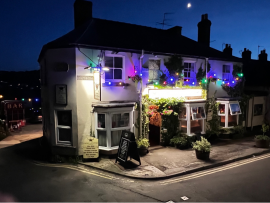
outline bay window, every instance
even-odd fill
[[[204,133],[205,128],[204,128],[206,116],[205,112],[204,103],[186,103],[182,110],[183,111],[179,114],[180,126],[181,130],[188,135],[191,135],[196,133],[200,133],[204,134],[205,132]]]
[[[98,138],[99,142],[99,148],[104,150],[117,149],[119,144],[120,138],[123,130],[125,130],[133,132],[133,108],[124,107],[122,108],[103,108],[105,109],[99,108],[95,109],[96,129],[96,138]]]
[[[227,99],[218,98],[217,101],[217,102],[221,103],[219,105],[219,109],[218,114],[220,117],[220,126],[225,128],[232,127],[238,125],[239,118],[239,114],[241,114],[241,111],[240,106],[237,100],[233,98]]]

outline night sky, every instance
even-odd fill
[[[192,39],[197,40],[197,24],[200,20],[202,14],[208,13],[208,17],[212,21],[211,32],[211,47],[222,50],[222,44],[225,43],[231,44],[234,56],[241,57],[240,51],[246,47],[252,51],[252,58],[257,60],[258,54],[258,45],[262,46],[260,50],[264,48],[270,54],[270,0],[192,0],[188,1],[182,0],[92,0],[93,4],[93,17],[159,28],[163,27],[155,22],[162,22],[164,12],[170,12],[174,14],[167,15],[167,23],[173,26],[183,26],[182,34]],[[41,49],[44,44],[57,38],[72,30],[74,26],[73,13],[73,4],[75,0],[2,0],[0,7],[0,43],[1,47],[0,60],[0,70],[16,70],[20,71],[29,70],[34,70],[39,68],[37,59]],[[187,9],[187,3],[191,3],[192,7]],[[164,29],[171,28],[165,25]]]

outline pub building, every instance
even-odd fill
[[[53,153],[67,155],[82,155],[82,144],[91,136],[98,138],[100,154],[116,154],[122,130],[134,132],[137,138],[140,131],[135,125],[138,119],[138,107],[143,95],[148,94],[150,98],[168,98],[172,97],[185,98],[183,114],[179,115],[180,123],[179,128],[191,136],[196,132],[205,133],[206,119],[205,105],[206,97],[212,97],[215,91],[220,105],[221,126],[230,127],[232,123],[238,123],[238,100],[233,101],[224,99],[228,97],[227,93],[221,87],[223,79],[234,80],[232,73],[234,65],[241,65],[241,59],[209,47],[211,21],[210,21],[207,14],[202,15],[201,20],[198,24],[198,42],[181,35],[182,27],[178,26],[165,30],[132,24],[95,18],[92,15],[92,1],[76,0],[74,4],[74,18],[75,26],[72,31],[44,45],[38,59],[41,72],[41,86],[43,117],[43,132],[51,146]],[[173,55],[181,56],[184,68],[183,72],[184,82],[183,88],[157,89],[149,84],[149,80],[157,84],[161,75],[168,72],[164,63]],[[202,88],[184,88],[184,86],[200,86],[195,76],[200,67],[204,67],[210,63],[211,69],[207,76],[220,79],[214,83],[210,82],[208,94],[204,97]],[[160,143],[160,128],[150,130],[148,137],[152,146]],[[128,78],[137,74],[143,79],[137,84]],[[169,78],[172,84],[176,78]]]

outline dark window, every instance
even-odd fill
[[[121,57],[111,57],[107,56],[106,58],[105,56],[105,67],[109,68],[110,70],[105,72],[105,79],[122,79],[122,74],[123,62],[123,58]]]
[[[66,126],[72,126],[72,124],[71,111],[57,111],[58,125],[59,127],[59,125]]]
[[[194,72],[194,63],[184,63],[184,78],[190,78],[191,76],[191,74],[189,73]]]
[[[71,129],[59,128],[58,127],[59,133],[58,138],[59,136],[59,141],[66,142],[71,142],[71,136],[72,138],[71,133]]]
[[[230,65],[223,65],[223,80],[229,80],[230,78]]]
[[[264,115],[263,114],[263,104],[255,104],[254,107],[254,116]]]

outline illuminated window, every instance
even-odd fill
[[[191,107],[192,119],[193,120],[205,119],[205,112],[204,107]]]
[[[149,60],[149,80],[159,80],[160,74],[160,60]]]
[[[230,65],[223,65],[223,80],[229,80],[230,78]]]
[[[225,104],[219,104],[219,114],[225,114]]]
[[[118,147],[119,145],[120,138],[123,130],[125,130],[130,131],[132,127],[132,124],[131,124],[133,120],[131,115],[133,115],[131,111],[124,111],[120,109],[115,109],[115,111],[111,112],[111,110],[107,111],[102,111],[102,113],[96,113],[96,126],[97,134],[96,136],[99,140],[99,145],[100,147],[104,147],[108,149]]]
[[[106,71],[105,74],[105,79],[117,80],[121,80],[122,78],[123,62],[123,58],[121,57],[112,57],[106,56],[105,59],[105,67],[109,68],[109,71]]]
[[[194,68],[195,64],[193,63],[184,63],[184,78],[186,79],[190,79],[191,77],[191,72],[194,72]]]
[[[229,103],[230,110],[230,114],[233,115],[241,114],[241,110],[239,104],[237,103],[231,103],[230,105]]]

